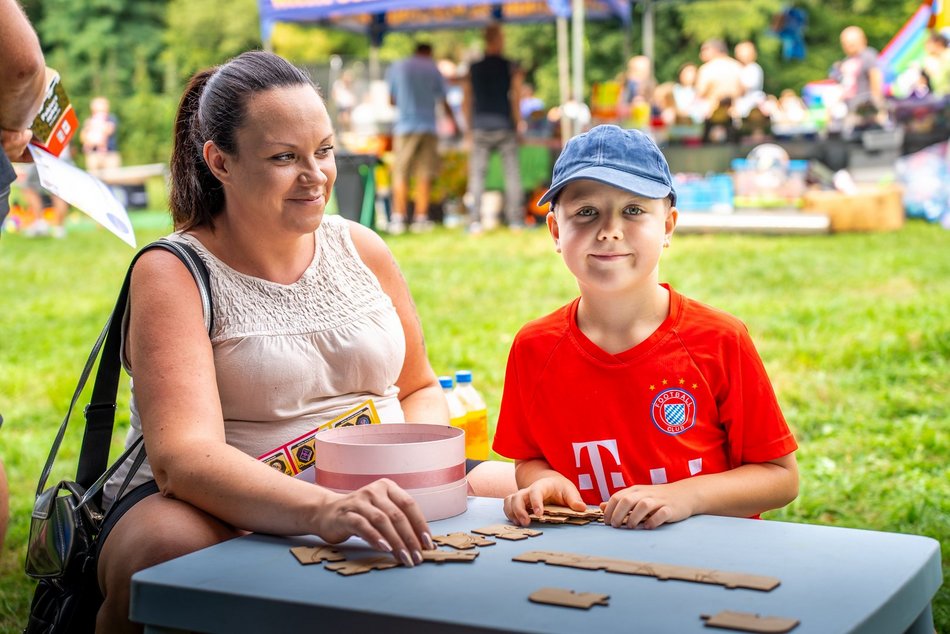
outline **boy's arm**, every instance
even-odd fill
[[[798,494],[798,470],[794,452],[774,460],[762,463],[749,463],[721,473],[695,476],[667,484],[657,485],[634,485],[613,495],[605,507],[605,525],[653,528],[665,523],[680,521],[693,515],[706,514],[741,517],[749,517],[771,509],[779,508],[791,502]]]
[[[569,507],[579,511],[586,509],[586,505],[573,482],[555,470],[543,459],[515,460],[515,477],[519,490],[505,498],[504,509],[506,516],[515,523],[522,526],[528,526],[531,522],[529,515],[532,512],[539,515],[543,514],[545,502]]]

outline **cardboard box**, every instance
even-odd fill
[[[802,212],[821,213],[829,216],[832,232],[855,231],[891,231],[899,229],[903,226],[905,218],[902,196],[902,188],[895,184],[880,186],[868,186],[859,188],[858,193],[846,194],[835,191],[809,191],[804,194]]]
[[[34,135],[31,142],[56,156],[60,156],[74,134],[78,126],[77,116],[61,83],[59,74],[55,70],[47,68],[46,78],[47,84],[47,89],[42,106],[31,127]]]

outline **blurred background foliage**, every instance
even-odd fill
[[[173,112],[188,77],[197,70],[226,60],[242,51],[262,47],[256,0],[21,0],[43,43],[49,65],[59,70],[81,118],[88,113],[88,103],[96,94],[108,96],[120,121],[120,149],[127,164],[167,161],[170,146]],[[697,60],[701,41],[712,37],[723,38],[730,46],[747,39],[757,43],[769,93],[779,93],[784,87],[799,90],[805,83],[826,77],[829,66],[842,56],[837,36],[844,27],[854,23],[865,29],[871,46],[881,49],[921,3],[917,0],[794,0],[681,0],[656,3],[655,67],[658,81],[673,80],[682,63]],[[349,60],[368,58],[369,42],[361,35],[304,25],[280,24],[274,31],[273,50],[296,63],[311,66],[325,65],[333,54]],[[549,106],[557,105],[558,89],[555,24],[529,24],[505,26],[508,54],[521,63],[540,98]],[[634,2],[630,33],[617,21],[588,22],[586,29],[586,85],[616,77],[623,70],[626,54],[642,51],[641,7]],[[478,30],[388,34],[379,53],[383,63],[410,55],[417,37],[432,42],[437,57],[463,61],[478,55],[481,39]],[[770,28],[774,15],[793,4],[808,11],[805,60],[783,61],[779,41]]]

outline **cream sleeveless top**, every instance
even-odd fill
[[[325,216],[316,233],[316,247],[313,261],[296,283],[284,285],[239,273],[210,253],[198,240],[189,234],[175,233],[168,238],[191,244],[209,269],[214,321],[211,337],[217,385],[228,443],[256,458],[371,398],[383,423],[405,422],[395,383],[405,360],[405,337],[393,303],[369,268],[362,262],[351,239],[348,222],[339,216]],[[131,420],[126,447],[142,434],[134,393],[134,372],[122,347],[122,364],[132,377]],[[103,500],[109,505],[129,470],[130,459],[107,483]],[[154,477],[146,461],[134,476],[127,490]],[[128,323],[128,314],[123,324],[123,342]]]

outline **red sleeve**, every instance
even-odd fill
[[[735,356],[729,367],[729,389],[724,399],[719,405],[720,419],[726,428],[729,446],[729,457],[732,468],[748,463],[762,463],[779,458],[795,451],[798,447],[783,415],[763,364],[746,329],[742,327],[739,331]]]
[[[532,436],[524,400],[524,391],[527,387],[519,373],[519,339],[517,335],[509,354],[499,415],[492,446],[494,451],[507,458],[518,460],[531,459],[541,456],[541,451]]]

